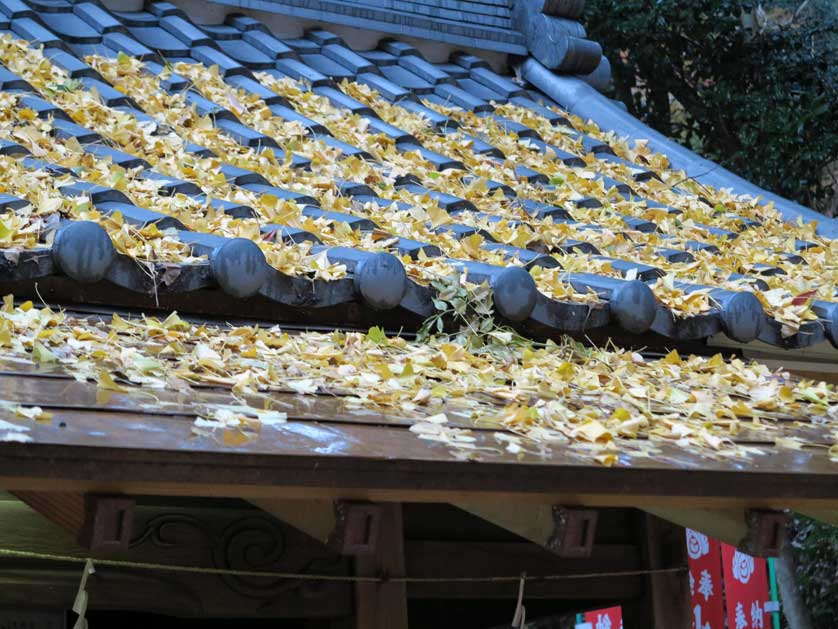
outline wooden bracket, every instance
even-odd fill
[[[683,527],[695,530],[733,546],[737,546],[747,533],[746,519],[744,510],[740,508],[722,509],[674,508],[666,508],[643,506],[639,508],[650,514]]]
[[[741,550],[750,555],[758,557],[779,557],[787,537],[787,526],[790,520],[790,516],[786,511],[756,510],[746,510],[745,517],[747,528],[747,533],[737,546]]]
[[[786,537],[785,530],[790,517],[786,512],[773,510],[711,509],[669,509],[649,507],[642,507],[646,511],[683,527],[696,530],[736,547],[752,556],[765,557],[778,556]]]
[[[596,531],[597,513],[596,509],[585,509],[541,503],[505,503],[457,502],[455,506],[524,538],[564,558],[586,558],[591,556]]]
[[[79,534],[78,541],[83,547],[95,552],[111,552],[127,549],[131,538],[135,501],[129,498],[110,496],[104,496],[87,494],[84,498],[85,512],[85,519],[84,524]]]
[[[253,499],[252,503],[282,521],[307,534],[342,555],[357,556],[375,553],[381,527],[381,507],[376,504],[363,502],[315,500],[292,500]]]
[[[335,527],[329,541],[328,545],[342,555],[358,556],[371,554],[375,553],[380,533],[382,510],[379,505],[368,503],[336,501],[334,506],[335,512]]]
[[[548,549],[554,552],[562,558],[587,558],[591,556],[595,537],[598,514],[595,509],[579,509],[554,506],[553,511],[555,526],[554,534],[548,542]]]
[[[126,549],[130,540],[133,518],[134,500],[130,498],[65,492],[16,491],[11,493],[34,510],[72,535],[84,549],[97,552],[108,552]]]
[[[10,491],[12,495],[49,521],[67,531],[73,538],[77,538],[84,524],[85,517],[84,498],[82,493],[60,492],[26,491]]]

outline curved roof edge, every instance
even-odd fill
[[[651,149],[667,156],[673,168],[683,170],[692,178],[717,188],[732,188],[738,193],[760,197],[764,202],[771,201],[787,223],[796,223],[800,217],[805,222],[817,222],[817,233],[830,238],[838,238],[838,221],[760,187],[715,163],[700,156],[648,126],[615,104],[584,81],[576,77],[559,75],[545,67],[534,58],[527,58],[520,67],[524,78],[571,113],[580,117],[593,120],[602,130],[615,131],[634,140],[647,140]]]
[[[433,40],[481,50],[487,50],[519,55],[527,53],[524,37],[514,24],[509,11],[508,0],[450,0],[445,8],[440,0],[409,0],[381,3],[374,0],[359,0],[355,2],[344,2],[337,0],[209,0],[214,3],[243,9],[260,11],[372,30],[402,37],[407,36]]]
[[[210,0],[205,4],[235,7],[244,10],[319,22],[329,27],[337,25],[448,44],[480,51],[535,57],[538,61],[557,73],[577,76],[599,90],[605,90],[611,81],[611,67],[599,43],[589,40],[581,20],[586,0],[389,0],[383,3],[378,0],[356,0],[352,2],[337,0]],[[178,6],[199,4],[203,0],[171,0]],[[191,15],[195,16],[195,10],[186,10]]]

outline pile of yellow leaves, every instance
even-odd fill
[[[782,324],[782,332],[784,336],[789,336],[799,329],[800,325],[807,321],[812,321],[818,318],[808,306],[817,291],[812,291],[808,294],[794,295],[787,289],[781,287],[766,291],[760,291],[756,294],[763,304],[766,310],[773,313],[774,318]]]
[[[7,250],[24,249],[30,249],[38,246],[40,235],[46,227],[45,220],[41,217],[32,215],[31,206],[13,211],[9,210],[0,213],[0,247]]]
[[[474,350],[436,337],[423,344],[387,335],[375,328],[369,332],[287,333],[278,328],[195,325],[173,313],[163,319],[148,317],[95,322],[27,302],[16,307],[8,295],[0,312],[0,360],[35,363],[63,369],[81,381],[95,381],[102,390],[128,391],[141,387],[147,391],[200,384],[229,389],[238,397],[280,391],[309,395],[340,395],[349,407],[414,418],[417,436],[466,450],[476,448],[471,427],[496,431],[496,441],[511,452],[527,450],[548,456],[551,445],[609,466],[620,461],[620,456],[669,456],[677,449],[705,456],[740,459],[758,456],[766,451],[744,443],[772,442],[782,447],[829,448],[830,457],[838,459],[838,392],[827,383],[797,382],[758,363],[671,354],[654,360],[633,352],[584,348],[571,342],[541,346],[506,343],[502,353]],[[280,423],[284,417],[242,404],[202,415],[198,429],[247,429],[253,422]],[[823,436],[817,444],[805,437],[819,431]]]
[[[709,294],[710,288],[703,289],[687,292],[675,285],[675,276],[670,273],[656,281],[653,287],[656,297],[668,307],[675,311],[692,315],[698,315],[708,312],[713,306]]]

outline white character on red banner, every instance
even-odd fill
[[[687,538],[687,548],[689,557],[695,560],[700,558],[709,552],[709,540],[707,535],[698,532],[687,528],[686,534]]]
[[[608,614],[598,615],[595,627],[595,629],[612,629],[612,624],[610,618]]]
[[[689,576],[690,590],[691,596],[694,595],[695,584],[695,580],[691,571],[689,572]]]
[[[746,585],[755,569],[754,558],[737,550],[736,550],[733,557],[732,564],[732,573],[735,579]]]
[[[745,613],[743,606],[741,602],[739,602],[736,607],[735,616],[735,629],[747,629],[748,625],[747,619]]]
[[[751,619],[751,624],[753,629],[764,629],[764,617],[762,608],[759,602],[755,601],[752,604],[750,613]]]
[[[694,618],[693,629],[711,629],[709,621],[702,625],[702,611],[700,605],[696,605],[694,608]]]
[[[698,592],[704,596],[706,602],[713,594],[713,588],[712,577],[707,569],[701,571]]]

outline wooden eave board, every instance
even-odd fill
[[[421,439],[409,430],[411,417],[347,408],[338,397],[269,394],[273,405],[289,413],[288,423],[263,427],[254,439],[226,441],[222,434],[196,434],[192,425],[201,403],[232,403],[229,392],[204,388],[177,403],[178,394],[146,390],[130,394],[98,390],[94,383],[78,382],[55,371],[47,374],[6,363],[0,371],[0,399],[40,406],[54,414],[49,422],[34,422],[3,408],[0,419],[26,427],[30,442],[0,442],[0,486],[11,489],[71,490],[249,497],[291,496],[304,497],[348,497],[419,501],[451,501],[515,495],[516,499],[550,500],[597,505],[638,506],[644,504],[691,506],[829,507],[838,504],[838,470],[821,448],[793,452],[764,441],[753,446],[764,453],[745,461],[711,459],[665,444],[653,459],[622,454],[614,467],[605,467],[570,448],[529,445],[523,454],[513,455],[502,449],[493,428],[474,429],[477,451],[464,451]]]

